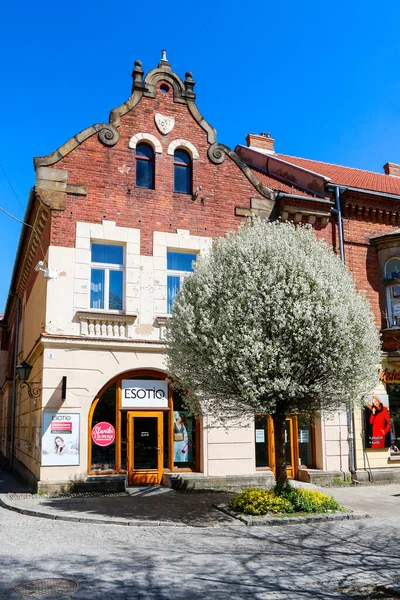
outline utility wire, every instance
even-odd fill
[[[16,217],[2,207],[0,205],[0,210],[10,217],[28,227],[32,229],[37,237],[38,241],[43,257],[43,258],[46,262],[45,254],[40,240],[40,236],[36,229],[31,225],[20,219]]]
[[[9,185],[13,192],[15,196],[23,211],[25,210],[12,184],[2,164],[0,162],[0,166],[9,184]]]

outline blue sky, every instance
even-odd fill
[[[19,203],[0,167],[0,206],[22,219],[30,188],[34,183],[33,156],[48,154],[81,130],[94,123],[107,121],[110,110],[129,98],[134,59],[142,60],[145,72],[157,65],[161,48],[166,48],[173,70],[182,76],[190,69],[196,81],[197,103],[202,114],[217,130],[218,140],[232,147],[243,142],[248,132],[271,131],[278,152],[382,172],[382,166],[388,161],[400,163],[400,78],[398,65],[400,5],[392,0],[379,4],[375,1],[287,1],[282,3],[260,0],[247,3],[230,0],[192,2],[140,1],[70,0],[62,3],[21,1],[12,5],[10,1],[0,9],[1,123],[0,161],[19,199]],[[19,224],[0,212],[0,251],[3,259],[0,283],[0,313],[4,309],[20,230]]]

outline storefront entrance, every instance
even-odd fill
[[[128,412],[128,479],[129,485],[156,484],[160,484],[162,480],[163,462],[163,412],[134,412]]]
[[[287,477],[291,479],[296,479],[298,475],[298,471],[301,466],[313,467],[312,428],[310,420],[300,416],[291,416],[286,419],[285,428],[285,444],[286,466]],[[276,474],[274,431],[272,418],[268,415],[255,415],[255,434],[256,468],[260,470],[270,468]]]
[[[199,470],[200,460],[200,429],[199,422],[192,413],[184,407],[181,394],[169,386],[164,373],[150,370],[137,370],[122,373],[106,384],[93,402],[89,412],[88,475],[112,475],[122,474],[127,475],[129,485],[160,484],[164,473]]]
[[[286,464],[286,472],[288,478],[293,479],[297,477],[298,465],[298,445],[296,442],[298,435],[298,425],[296,417],[291,417],[286,419],[285,428],[285,442]]]

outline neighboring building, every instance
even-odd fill
[[[181,398],[167,384],[163,352],[165,324],[183,276],[190,271],[197,254],[208,250],[213,238],[237,227],[248,215],[310,223],[338,254],[341,249],[360,290],[366,294],[383,331],[385,355],[381,385],[374,391],[382,398],[389,392],[392,420],[391,447],[365,447],[364,438],[373,437],[374,412],[385,415],[378,405],[364,425],[362,412],[355,414],[355,466],[358,478],[376,477],[399,478],[395,437],[400,442],[400,395],[396,388],[400,324],[400,167],[387,163],[384,175],[276,154],[270,134],[248,135],[248,147],[238,146],[234,151],[217,143],[215,131],[196,109],[193,74],[187,72],[184,82],[172,71],[164,53],[160,63],[145,76],[139,61],[134,64],[132,96],[110,114],[110,121],[87,128],[51,154],[35,159],[36,185],[30,194],[4,317],[0,323],[0,449],[4,461],[41,489],[51,489],[79,482],[120,483],[153,483],[185,479],[198,487],[240,481],[270,483],[274,465],[272,422],[267,416],[258,415],[246,426],[223,429],[205,417],[198,421],[183,408]],[[313,422],[295,415],[287,420],[288,475],[306,480],[337,476],[349,472],[348,414],[339,414],[332,420],[323,415]],[[15,366],[24,362],[33,367],[30,376],[15,377]],[[335,204],[343,213],[343,237],[340,232]]]

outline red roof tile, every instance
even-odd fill
[[[391,194],[400,195],[400,177],[390,176],[386,175],[354,168],[331,164],[313,160],[300,158],[276,153],[276,157],[286,161],[310,170],[330,178],[332,183],[374,191]]]

